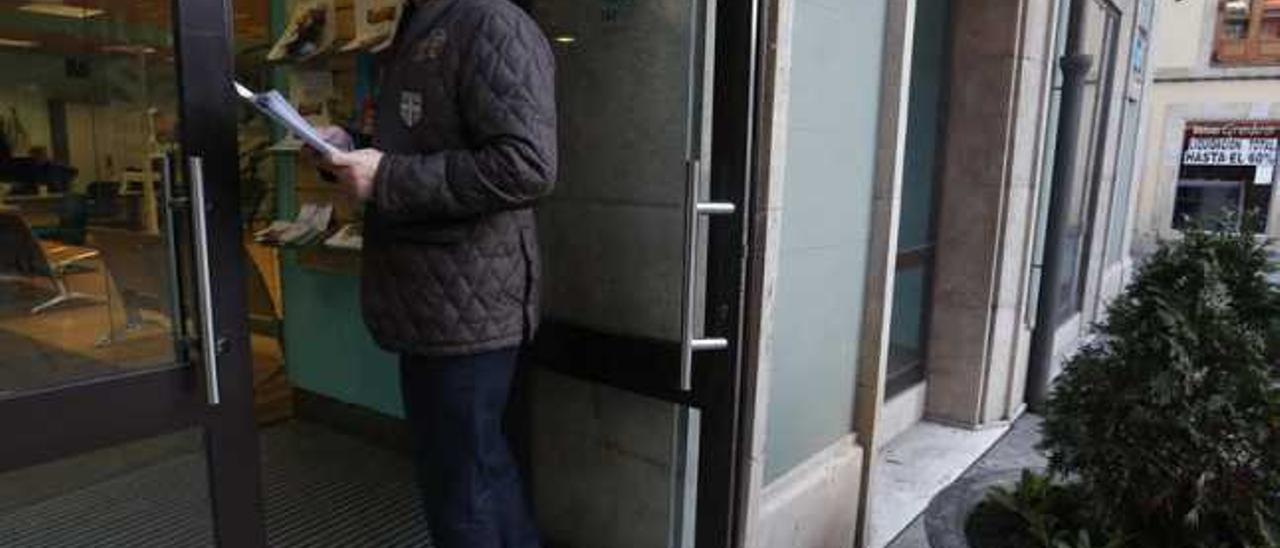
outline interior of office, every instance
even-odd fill
[[[176,168],[178,92],[169,1],[79,0],[64,2],[0,0],[0,399],[172,364],[182,348],[173,336],[177,286],[168,227],[177,222],[165,188],[183,177]],[[263,445],[265,514],[271,545],[303,545],[318,535],[410,546],[427,535],[414,499],[410,466],[396,451],[404,442],[396,358],[378,349],[359,318],[360,207],[297,156],[298,145],[246,108],[240,123],[240,188],[254,373],[255,409]],[[553,40],[560,76],[562,175],[556,195],[540,209],[548,324],[575,324],[618,336],[676,346],[697,304],[684,297],[687,277],[685,216],[690,162],[709,147],[705,98],[700,2],[669,0],[651,3],[538,0],[524,3]],[[530,481],[561,486],[538,501],[544,530],[571,545],[660,546],[691,530],[687,505],[690,415],[687,407],[541,372],[535,383],[548,394],[534,423],[570,416],[533,443],[535,467]],[[236,75],[253,90],[279,89],[314,124],[360,124],[369,117],[376,54],[388,44],[399,0],[235,0],[234,13]],[[198,511],[174,521],[171,498],[208,498],[198,459],[200,436],[186,433],[0,475],[0,541],[22,522],[30,543],[68,543],[60,534],[101,526],[93,535],[147,521],[148,511],[196,545],[209,539],[209,517]],[[104,489],[156,490],[149,506],[115,506],[119,519],[80,520],[73,509]],[[33,519],[60,519],[65,527],[29,527]],[[196,486],[180,494],[165,488],[176,484]]]

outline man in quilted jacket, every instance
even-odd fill
[[[331,127],[325,136],[343,151],[324,161],[324,167],[366,205],[361,303],[365,322],[381,347],[400,355],[402,390],[422,496],[436,545],[442,548],[526,548],[540,545],[519,475],[502,432],[502,420],[520,347],[532,338],[538,319],[538,246],[532,206],[552,189],[557,167],[556,117],[553,56],[545,36],[527,14],[507,0],[409,0],[394,42],[381,62],[371,144],[354,150],[349,133]]]

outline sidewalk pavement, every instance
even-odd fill
[[[960,480],[975,475],[1004,470],[1030,468],[1044,468],[1047,464],[1047,459],[1044,453],[1035,448],[1041,438],[1040,433],[1041,417],[1027,413],[1019,418],[1005,435],[978,461],[961,475]],[[889,544],[887,548],[930,548],[922,514],[916,518],[896,539]]]

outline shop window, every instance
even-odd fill
[[[1265,233],[1276,173],[1277,146],[1280,141],[1280,123],[1241,122],[1192,124],[1185,135],[1177,185],[1172,225],[1179,230],[1191,227],[1239,229],[1241,219],[1247,221],[1251,230]]]
[[[946,114],[943,100],[949,68],[946,49],[951,13],[947,3],[940,3],[939,9],[922,9],[917,11],[912,77],[908,121],[906,158],[904,168],[901,215],[899,219],[898,248],[892,306],[886,394],[890,398],[923,381],[926,375],[929,311],[931,306],[932,276],[936,238],[934,215],[943,120]]]
[[[1280,64],[1280,0],[1220,0],[1218,12],[1214,54],[1214,62],[1225,65],[1271,65]]]

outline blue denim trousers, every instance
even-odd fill
[[[469,356],[438,358],[401,356],[401,371],[404,406],[411,433],[411,443],[419,488],[435,546],[439,548],[536,548],[540,546],[539,536],[531,515],[517,465],[513,457],[503,430],[503,420],[520,352],[512,349]]]

